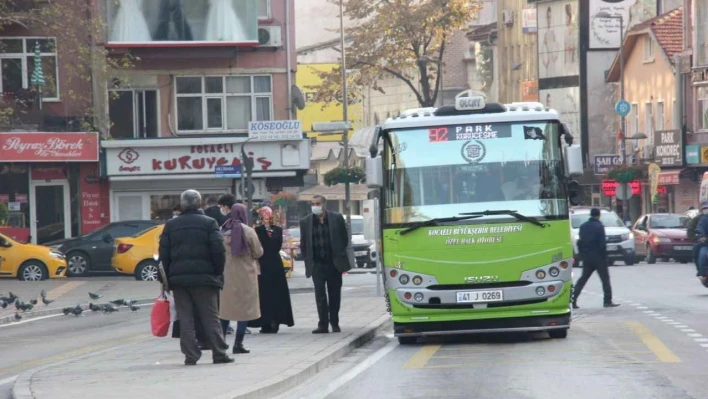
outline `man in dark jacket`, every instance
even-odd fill
[[[216,221],[219,226],[222,226],[224,222],[229,218],[222,213],[221,209],[215,197],[207,197],[207,206],[204,210],[204,214],[212,218]]]
[[[164,268],[175,299],[175,305],[181,325],[180,338],[181,349],[185,356],[185,365],[196,365],[202,354],[196,340],[194,324],[196,311],[204,329],[206,344],[211,348],[214,363],[231,363],[235,361],[226,354],[227,345],[225,342],[218,316],[218,300],[220,290],[223,286],[223,274],[225,262],[225,249],[218,225],[213,219],[202,214],[199,210],[201,203],[201,196],[196,190],[187,190],[181,194],[181,204],[182,214],[177,218],[167,221],[160,239],[159,256]]]
[[[594,271],[598,271],[602,284],[604,296],[604,307],[616,307],[620,305],[612,302],[612,291],[610,281],[609,270],[607,262],[606,239],[604,227],[600,220],[601,213],[598,208],[592,208],[590,214],[590,219],[582,225],[579,230],[579,236],[578,246],[583,262],[583,270],[582,275],[574,287],[574,295],[572,305],[574,309],[578,309],[577,300],[584,286]]]
[[[345,220],[341,214],[326,210],[326,200],[323,196],[315,195],[311,201],[312,213],[300,220],[301,242],[301,249],[305,264],[306,277],[312,277],[315,288],[315,294],[319,318],[318,328],[314,330],[313,334],[329,333],[328,327],[331,322],[333,333],[341,332],[339,324],[339,311],[341,302],[342,274],[351,269],[354,261]]]

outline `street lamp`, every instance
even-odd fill
[[[422,65],[430,63],[434,63],[438,65],[438,78],[436,82],[436,90],[439,97],[439,106],[444,106],[443,99],[444,101],[442,90],[443,92],[442,80],[443,82],[443,75],[442,60],[436,60],[426,55],[424,55],[417,60]]]
[[[620,44],[619,48],[620,68],[620,100],[625,100],[624,79],[624,57],[622,49],[622,44],[624,37],[624,20],[622,15],[612,15],[605,11],[603,11],[596,14],[594,18],[611,19],[619,19],[620,25]],[[621,154],[624,166],[628,165],[628,159],[626,151],[626,116],[621,114],[621,119],[620,132],[622,136],[621,147]],[[630,202],[628,198],[627,203],[626,215],[631,221]]]

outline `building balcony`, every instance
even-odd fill
[[[152,0],[148,1],[130,0],[102,0],[107,17],[106,46],[110,48],[201,47],[251,47],[259,45],[259,35],[258,22],[263,12],[263,0]]]

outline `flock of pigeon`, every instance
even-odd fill
[[[22,318],[18,311],[26,312],[33,309],[39,302],[37,299],[32,299],[27,303],[20,300],[19,297],[11,292],[6,296],[0,296],[0,308],[5,309],[10,305],[14,304],[16,309],[15,316],[15,320],[20,321]],[[95,312],[112,313],[118,311],[121,306],[129,307],[131,311],[135,312],[141,308],[135,305],[136,301],[132,300],[128,301],[123,299],[118,299],[105,304],[97,304],[89,303],[87,310]],[[69,307],[63,308],[64,315],[69,315],[80,316],[84,310],[80,304],[75,307]],[[55,301],[48,300],[45,290],[42,290],[40,294],[41,301],[46,306]],[[88,294],[91,300],[96,301],[104,296],[89,292]]]

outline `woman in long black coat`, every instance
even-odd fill
[[[259,291],[261,314],[261,318],[248,324],[252,327],[261,327],[261,333],[277,333],[280,325],[294,326],[294,319],[291,304],[289,289],[280,253],[283,239],[283,233],[281,228],[272,224],[272,210],[268,207],[263,207],[258,211],[263,223],[255,229],[264,251],[264,255],[260,259]]]

